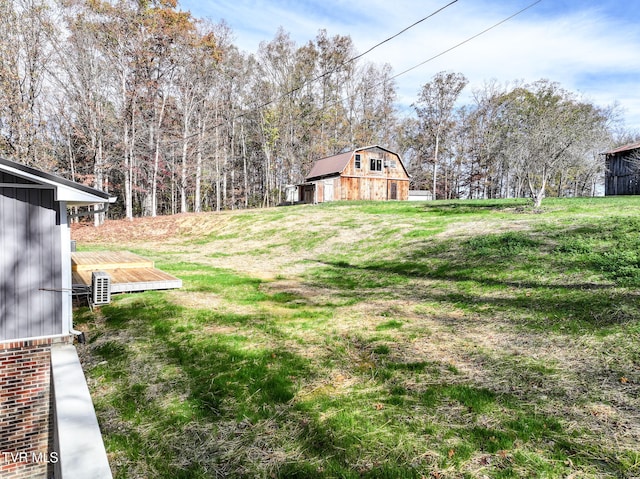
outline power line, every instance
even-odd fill
[[[375,88],[410,72],[466,44],[507,22],[519,15],[532,8],[544,0],[537,0],[513,14],[472,36],[421,62],[389,78],[376,83],[368,89]],[[328,103],[331,105],[354,98],[357,94],[337,99],[335,101]],[[312,112],[315,113],[319,113],[323,110]],[[254,111],[252,110],[246,113]]]
[[[419,20],[392,36],[380,42],[367,50],[363,53],[356,56],[344,63],[349,63],[366,55],[383,44],[388,42],[399,36],[404,33],[410,29],[432,17],[451,6],[459,0],[453,0],[448,4],[435,11],[429,15]]]
[[[428,63],[477,38],[485,34],[537,5],[544,0],[536,0],[522,9],[511,15],[476,34],[427,59],[389,78],[376,83],[373,86],[369,87],[369,90],[385,84],[390,81],[408,73],[413,70]],[[337,99],[328,104],[332,105],[351,99],[359,94],[355,94],[346,97]],[[322,112],[322,110],[312,112],[312,114],[317,114]]]
[[[480,32],[447,49],[428,59],[405,70],[391,77],[390,79],[394,79],[407,73],[452,51],[465,44],[470,42],[494,29],[526,11],[532,8],[536,5],[542,2],[542,0],[537,0],[524,8],[499,22]]]
[[[392,36],[378,43],[365,52],[357,56],[343,62],[334,69],[326,72],[277,97],[236,115],[229,119],[207,128],[208,132],[216,129],[231,121],[242,118],[288,96],[304,87],[308,84],[316,81],[336,71],[341,67],[365,55],[385,43],[395,38],[420,23],[442,11],[457,2],[459,0],[455,0],[427,16],[421,19]],[[408,73],[464,45],[498,27],[542,2],[544,0],[536,0],[520,10],[474,35],[411,67],[389,78],[375,84],[371,88],[377,87]],[[339,102],[354,98],[357,94],[338,99],[328,104],[336,104]],[[195,133],[186,137],[191,138],[196,136],[200,133]],[[322,110],[312,112],[315,114],[320,113]]]
[[[458,2],[458,0],[454,0],[449,3],[417,21],[395,34],[376,44],[361,54],[355,56],[342,62],[332,69],[324,72],[319,75],[284,93],[279,96],[253,108],[248,112],[242,114],[239,116],[244,116],[245,114],[265,107],[290,95],[300,90],[306,86],[334,73],[350,63],[366,55],[377,48],[386,43],[401,35],[412,28],[421,23],[443,11],[454,4]]]

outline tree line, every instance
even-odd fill
[[[314,160],[365,145],[379,144],[400,153],[408,167],[414,189],[430,189],[439,198],[491,198],[529,196],[539,203],[545,195],[593,195],[596,180],[602,175],[603,162],[598,153],[622,138],[616,127],[616,109],[598,107],[548,80],[505,86],[489,83],[474,93],[469,104],[460,106],[460,96],[468,82],[462,73],[439,72],[421,87],[411,112],[399,112],[392,68],[364,61],[357,53],[350,37],[319,31],[314,39],[299,47],[282,28],[254,53],[239,51],[229,25],[201,20],[180,9],[176,0],[0,0],[0,154],[4,157],[59,174],[119,196],[120,200],[110,213],[118,217],[150,216],[183,212],[273,206],[282,201],[285,185],[302,183]]]

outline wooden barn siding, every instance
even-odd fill
[[[0,341],[22,338],[32,338],[60,334],[62,330],[61,255],[59,224],[53,190],[0,187],[0,289]],[[0,183],[24,182],[10,175],[0,175]]]
[[[324,181],[322,180],[323,181],[318,181],[314,182],[315,186],[315,192],[316,196],[315,201],[319,203],[324,202]]]
[[[343,172],[343,176],[370,176],[368,175],[384,177],[384,171],[380,172],[370,170],[370,162],[371,158],[378,159],[382,159],[383,161],[396,161],[396,168],[387,168],[387,176],[391,177],[409,179],[402,166],[398,155],[378,148],[373,148],[372,149],[362,150],[356,153],[361,155],[362,164],[360,169],[355,169],[355,154],[351,159]]]
[[[315,201],[319,203],[335,200],[391,200],[392,184],[396,183],[397,193],[397,200],[408,201],[409,193],[409,178],[397,154],[376,147],[357,151],[361,158],[361,168],[355,168],[355,153],[351,158],[340,175],[329,178],[317,179],[310,181],[315,189]],[[395,160],[395,167],[390,166],[380,171],[371,171],[370,164],[372,158],[390,164]],[[306,202],[310,202],[309,186],[304,186],[300,194],[300,199]],[[328,198],[327,187],[328,183],[333,184],[333,198]]]
[[[361,168],[355,168],[355,153],[343,171],[340,183],[340,199],[347,200],[384,200],[391,199],[391,183],[395,181],[397,185],[397,200],[408,200],[409,180],[398,155],[378,148],[357,151],[361,156]],[[385,168],[381,171],[371,171],[370,166],[371,158],[389,162],[395,161],[397,166]]]
[[[398,187],[398,200],[404,201],[408,201],[409,197],[410,182],[407,178],[407,180],[397,181]]]
[[[606,161],[605,190],[605,195],[609,196],[618,195],[640,195],[640,172],[637,165],[628,160],[629,152],[622,152],[608,157]]]
[[[341,184],[340,188],[341,194],[340,198],[344,200],[388,200],[392,199],[391,195],[392,183],[395,182],[397,186],[397,200],[408,200],[409,181],[404,179],[389,177],[372,178],[362,177],[349,177],[343,176],[341,179]]]

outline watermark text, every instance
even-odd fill
[[[0,457],[4,463],[45,463],[54,464],[59,461],[59,454],[56,452],[35,452],[18,451],[14,452],[0,452]]]

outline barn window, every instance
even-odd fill
[[[357,169],[361,169],[361,156],[360,154],[356,154],[355,157],[355,168]]]
[[[370,161],[370,170],[373,171],[382,171],[382,160],[380,159],[371,158]]]

